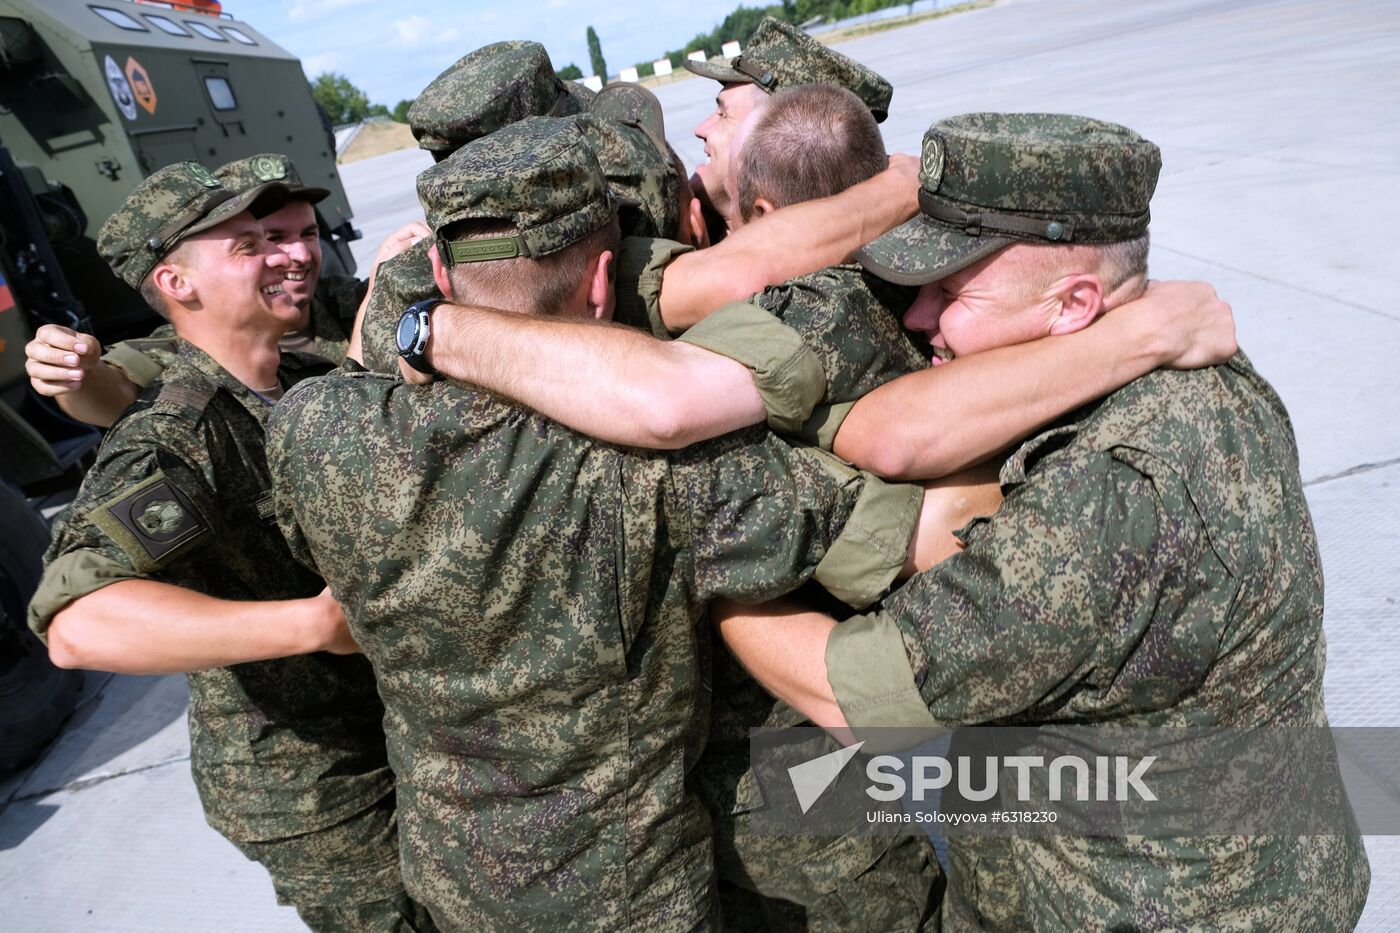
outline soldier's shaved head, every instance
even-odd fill
[[[740,146],[734,153],[733,173],[738,216],[744,223],[755,218],[761,201],[775,208],[833,195],[876,175],[889,164],[878,125],[865,103],[851,91],[836,86],[811,84],[785,89],[773,95],[767,106],[755,112],[751,122],[739,131]]]

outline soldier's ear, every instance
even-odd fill
[[[752,214],[751,222],[769,214],[777,210],[777,206],[771,201],[764,197],[760,196],[755,199],[751,214]]]
[[[195,283],[188,275],[185,266],[172,262],[161,262],[149,274],[150,280],[156,289],[166,300],[167,306],[174,304],[184,305],[198,302],[198,291]]]
[[[1086,327],[1094,321],[1104,309],[1102,283],[1097,275],[1085,273],[1066,276],[1054,285],[1053,293],[1059,304],[1059,310],[1050,324],[1049,335],[1059,335],[1073,333]]]
[[[449,300],[454,300],[455,298],[449,273],[447,267],[442,263],[437,244],[435,243],[428,249],[428,256],[431,264],[434,281],[442,295]]]
[[[705,221],[702,201],[697,197],[692,196],[688,201],[689,227],[689,235],[688,242],[697,249],[704,249],[710,245],[708,228]]]
[[[611,318],[613,305],[612,298],[613,292],[611,268],[614,256],[611,250],[604,250],[596,258],[590,272],[587,300],[588,316],[596,320],[607,320]]]

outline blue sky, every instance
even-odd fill
[[[590,74],[585,31],[590,24],[598,33],[609,70],[615,74],[623,66],[653,58],[714,27],[738,3],[728,0],[721,7],[709,8],[682,0],[624,0],[607,3],[587,3],[580,0],[366,0],[223,0],[224,11],[249,23],[300,58],[309,77],[326,70],[344,73],[374,101],[392,107],[399,99],[412,98],[434,77],[463,54],[488,43],[508,39],[531,39],[544,45],[558,68],[573,62]]]

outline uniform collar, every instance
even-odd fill
[[[261,423],[265,424],[271,408],[266,401],[237,379],[203,350],[186,340],[179,339],[177,353],[179,358],[204,375],[212,382],[226,390],[251,414]],[[282,368],[279,364],[278,377],[282,380]]]

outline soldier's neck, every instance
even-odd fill
[[[206,353],[243,385],[258,391],[277,385],[280,356],[278,345],[279,335],[266,332],[216,331],[179,334]]]

